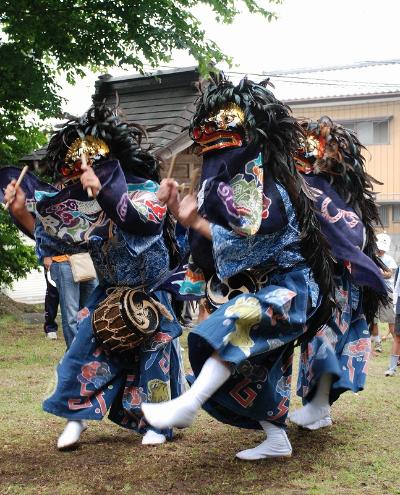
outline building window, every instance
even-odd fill
[[[400,205],[393,205],[392,208],[392,221],[395,222],[400,222]]]
[[[341,124],[345,127],[354,131],[363,145],[380,145],[389,144],[389,118],[380,118],[382,119],[370,120],[362,120],[342,121]]]
[[[380,205],[378,210],[380,219],[382,224],[384,227],[388,227],[389,225],[389,206],[385,205],[385,206]]]

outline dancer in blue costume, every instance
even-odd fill
[[[335,268],[335,307],[332,317],[318,332],[312,340],[302,343],[298,384],[298,393],[306,404],[302,408],[289,414],[290,420],[298,425],[312,430],[331,425],[330,405],[346,390],[357,392],[364,388],[371,347],[369,325],[373,320],[379,301],[385,300],[385,289],[382,277],[374,277],[374,264],[381,266],[376,255],[376,239],[373,226],[379,224],[378,210],[373,195],[373,183],[377,182],[365,172],[362,147],[355,133],[323,116],[318,122],[303,122],[307,136],[305,148],[297,154],[298,169],[302,172],[307,183],[312,189],[321,220],[321,224],[337,261]]]
[[[142,415],[140,407],[143,401],[156,402],[178,397],[184,389],[179,346],[176,340],[182,330],[173,314],[169,294],[157,288],[178,263],[176,245],[172,233],[173,224],[165,208],[155,196],[159,186],[159,166],[155,159],[140,147],[142,132],[138,127],[121,123],[115,111],[102,105],[91,109],[82,118],[70,122],[51,139],[48,149],[48,159],[53,169],[62,174],[71,176],[71,184],[59,193],[31,176],[26,184],[25,193],[11,184],[6,192],[6,199],[14,198],[14,211],[18,221],[27,227],[34,222],[25,206],[26,193],[31,197],[29,203],[34,202],[37,221],[44,232],[75,245],[86,244],[93,259],[100,282],[86,307],[80,311],[77,336],[58,366],[58,381],[54,392],[43,404],[44,410],[67,419],[67,426],[58,440],[58,449],[64,449],[76,444],[86,427],[84,420],[101,420],[109,409],[109,418],[118,424],[144,434],[142,444],[162,443],[172,436],[172,429],[166,428],[160,429],[150,428]],[[98,341],[93,332],[94,312],[110,293],[122,287],[142,287],[160,311],[157,331],[137,348],[120,353]],[[33,185],[43,186],[32,194]],[[149,315],[143,306],[144,319]]]
[[[199,271],[203,271],[208,300],[215,306],[224,303],[189,334],[189,356],[195,377],[192,388],[176,400],[161,405],[143,404],[142,409],[149,423],[159,428],[189,426],[201,406],[220,421],[245,428],[264,429],[267,439],[258,446],[238,453],[239,458],[249,460],[291,455],[292,448],[285,431],[285,421],[289,407],[294,343],[305,334],[312,320],[316,328],[331,315],[331,307],[328,296],[333,293],[333,261],[313,210],[305,182],[297,171],[292,156],[300,144],[303,135],[300,127],[286,106],[276,99],[267,88],[268,81],[256,84],[244,78],[236,87],[223,77],[208,86],[201,98],[191,124],[191,135],[202,147],[204,156],[200,190],[197,196],[187,195],[181,202],[177,195],[177,183],[167,179],[162,182],[159,195],[180,222],[189,227],[192,258],[199,268],[191,267],[190,274],[196,290],[199,290]],[[189,291],[190,281],[184,280],[185,292]]]
[[[35,241],[36,253],[39,263],[45,268],[47,286],[45,304],[45,319],[52,313],[51,328],[45,323],[46,335],[51,338],[57,338],[57,326],[54,321],[57,315],[58,306],[60,306],[63,335],[68,350],[77,332],[77,315],[80,309],[87,305],[89,299],[97,284],[96,276],[92,272],[92,278],[82,281],[74,281],[72,271],[68,257],[79,253],[87,253],[87,247],[85,243],[73,243],[60,238],[56,238],[45,231],[37,215],[36,208],[35,190],[44,190],[56,195],[63,185],[61,180],[57,180],[57,188],[39,180],[36,176],[29,174],[24,180],[16,198],[10,204],[9,211],[14,222],[24,233]],[[9,183],[8,192],[13,199],[16,181],[21,171],[15,167],[0,168],[0,202],[4,199],[3,190],[6,190]],[[17,215],[22,215],[26,224],[26,228],[18,220]],[[49,274],[57,287],[52,287],[48,280]],[[18,208],[19,198],[22,209]],[[25,206],[25,197],[27,201],[27,210]]]

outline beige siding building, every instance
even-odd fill
[[[383,184],[376,184],[375,188],[380,206],[380,216],[385,229],[389,234],[400,234],[400,98],[400,94],[373,98],[343,99],[336,101],[314,102],[306,103],[290,102],[295,116],[317,119],[326,114],[333,119],[356,131],[360,139],[365,145],[367,149],[364,154],[366,161],[366,166],[369,173]]]
[[[377,227],[377,232],[385,231],[393,238],[390,252],[400,264],[400,59],[390,61],[368,62],[344,66],[278,72],[274,72],[271,77],[276,87],[278,96],[290,105],[295,116],[316,120],[325,115],[355,131],[367,149],[364,153],[367,171],[383,184],[376,184],[374,188],[377,194],[377,200],[380,206],[380,215],[383,227]]]

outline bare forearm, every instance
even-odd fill
[[[383,271],[382,272],[383,278],[385,279],[389,279],[393,276],[394,270],[385,270]]]
[[[211,232],[210,223],[209,221],[199,216],[197,220],[191,226],[192,229],[195,230],[208,240],[211,240],[212,236]]]
[[[27,231],[33,234],[35,225],[35,222],[33,217],[29,212],[26,207],[26,196],[24,192],[18,185],[17,181],[14,178],[7,186],[4,192],[4,202],[9,205],[9,210],[16,219],[25,229]]]
[[[199,233],[204,237],[211,240],[212,236],[211,234],[210,223],[198,213],[197,202],[197,198],[191,193],[187,194],[181,201],[178,194],[178,183],[171,179],[164,179],[157,193],[158,200],[163,204],[166,204],[172,214],[184,227],[193,229]]]
[[[23,227],[29,232],[34,233],[35,223],[34,216],[33,218],[32,214],[25,208],[21,210],[13,210],[12,212],[14,216]]]

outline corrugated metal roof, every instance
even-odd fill
[[[293,102],[297,100],[319,100],[355,96],[383,95],[387,96],[394,95],[400,91],[400,60],[388,60],[386,61],[373,61],[361,62],[349,65],[298,69],[283,71],[266,71],[275,87],[275,94],[282,100]]]
[[[143,76],[138,75],[100,78],[96,83],[96,90],[93,100],[99,102],[105,99],[111,105],[115,104],[117,92],[119,97],[119,105],[124,115],[124,120],[141,124],[147,128],[154,126],[161,126],[160,129],[149,134],[148,143],[157,154],[162,153],[163,149],[170,146],[181,137],[183,131],[187,129],[195,107],[195,102],[199,93],[199,73],[195,67],[161,71]],[[191,142],[187,135],[186,146],[190,146]]]

